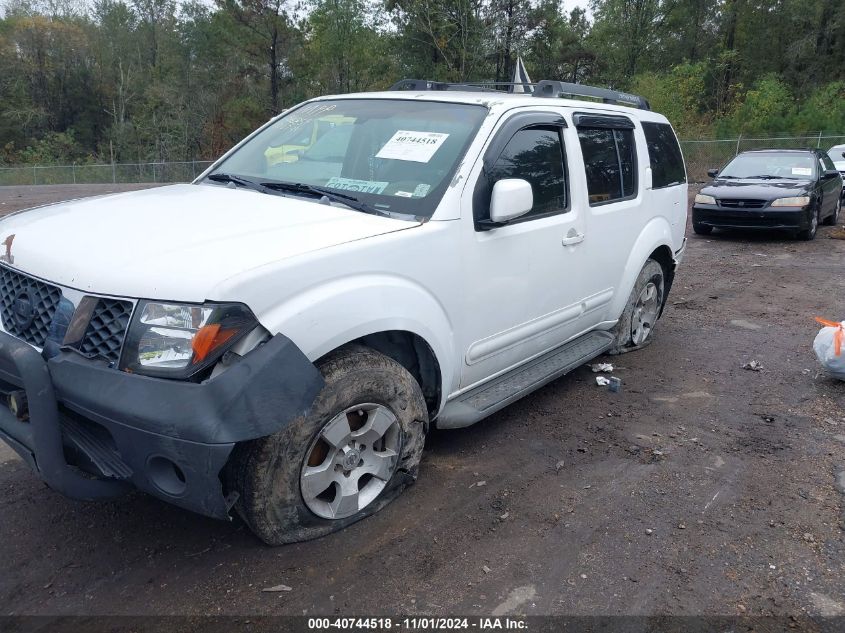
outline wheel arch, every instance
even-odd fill
[[[672,231],[669,223],[664,217],[655,217],[644,227],[630,252],[618,287],[619,291],[614,299],[610,313],[617,318],[622,314],[638,276],[647,259],[653,259],[659,263],[663,269],[665,278],[664,305],[674,279],[675,268],[677,264],[672,249]]]
[[[413,332],[405,330],[387,330],[364,335],[352,340],[325,354],[322,358],[350,344],[359,344],[381,353],[402,365],[414,378],[420,386],[431,419],[438,413],[442,398],[443,389],[441,365],[433,349],[423,337]],[[319,358],[315,363],[319,364]]]

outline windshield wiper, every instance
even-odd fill
[[[226,183],[230,183],[264,193],[271,194],[276,194],[277,192],[273,189],[262,184],[233,174],[223,173],[214,173],[207,176],[207,179],[217,182]]]
[[[766,175],[759,175],[746,177],[749,179],[762,179],[766,180],[771,179],[779,179],[782,177],[778,176],[765,174]]]
[[[288,191],[296,193],[304,193],[327,198],[328,200],[339,202],[353,209],[366,213],[388,217],[392,217],[388,212],[380,210],[364,202],[353,196],[336,192],[336,191],[302,183],[276,182],[263,182],[259,185],[275,191]]]

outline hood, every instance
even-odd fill
[[[701,194],[710,195],[718,199],[751,199],[772,200],[777,198],[799,196],[805,195],[812,187],[811,181],[748,179],[716,179],[710,184],[702,188]]]
[[[6,247],[5,256],[0,246],[0,259],[18,270],[66,286],[93,293],[139,298],[197,302],[216,299],[208,294],[225,279],[255,268],[322,249],[420,225],[409,221],[376,216],[300,198],[285,197],[213,185],[176,185],[146,190],[66,202],[17,213],[0,220],[0,243]]]

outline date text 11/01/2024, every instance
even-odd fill
[[[308,631],[329,630],[341,630],[352,631],[400,629],[413,631],[434,630],[470,630],[483,631],[506,630],[528,630],[527,622],[523,619],[507,617],[450,618],[446,617],[409,617],[405,618],[376,617],[372,618],[308,618]]]

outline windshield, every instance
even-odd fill
[[[268,125],[217,167],[211,174],[224,174],[264,184],[288,183],[323,189],[352,197],[382,212],[430,217],[453,175],[461,158],[487,113],[487,108],[477,105],[402,100],[336,99],[309,103],[290,111]],[[312,195],[302,187],[292,195]],[[288,196],[291,190],[280,189]]]
[[[719,173],[719,177],[726,178],[769,178],[807,180],[812,180],[814,176],[815,157],[811,154],[788,152],[779,153],[775,152],[754,153],[742,154],[736,157]]]

